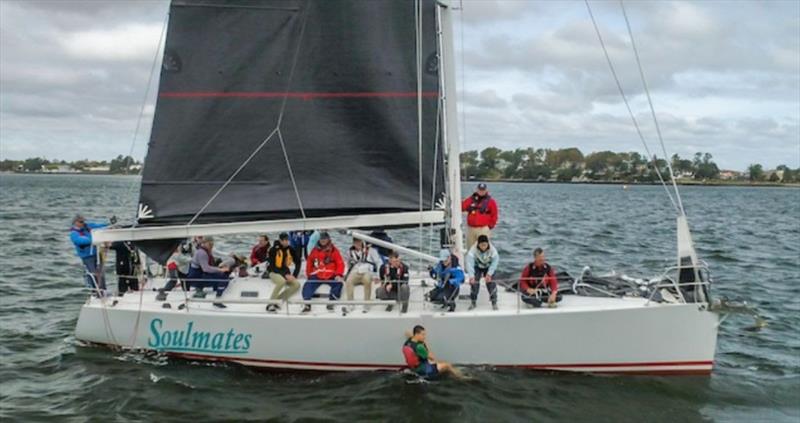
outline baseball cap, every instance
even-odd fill
[[[279,239],[281,240],[285,240],[289,239],[289,237],[288,233],[284,232],[283,232],[279,234]]]
[[[324,231],[320,233],[320,239],[330,239],[330,236],[328,232]]]
[[[477,189],[481,190],[485,190],[487,189],[487,185],[484,183],[480,183],[477,185]]]

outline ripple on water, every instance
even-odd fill
[[[410,385],[399,373],[333,374],[285,374],[266,372],[229,364],[184,361],[136,351],[115,351],[82,345],[72,337],[79,307],[84,302],[79,260],[75,257],[67,235],[70,216],[79,211],[91,218],[116,215],[123,221],[132,218],[137,200],[128,187],[138,179],[121,177],[3,175],[0,179],[2,202],[0,236],[5,242],[0,248],[0,337],[1,417],[10,420],[86,420],[101,415],[110,420],[164,420],[180,416],[180,420],[339,420],[382,421],[388,419],[411,421],[638,421],[644,416],[651,421],[799,421],[800,415],[796,399],[800,396],[800,336],[800,256],[800,190],[686,187],[682,191],[700,256],[709,262],[715,282],[711,293],[751,304],[768,319],[767,327],[751,332],[752,316],[731,316],[721,325],[715,373],[709,378],[677,378],[570,375],[487,368],[467,369],[474,379],[464,382],[449,380]],[[501,220],[492,237],[502,256],[499,276],[515,278],[536,245],[546,248],[550,262],[577,275],[585,264],[600,272],[614,268],[643,275],[654,275],[675,262],[675,221],[661,187],[636,186],[625,192],[618,187],[547,184],[491,184],[490,188],[501,207]],[[220,244],[229,250],[246,251],[250,237],[220,237]],[[414,229],[391,232],[398,242],[413,246],[419,241]]]

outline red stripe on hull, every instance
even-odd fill
[[[161,92],[158,97],[167,98],[250,98],[281,99],[285,97],[289,98],[306,100],[319,99],[373,98],[416,98],[418,94],[415,90],[414,92],[312,92],[291,92],[287,93],[283,92]],[[421,97],[436,97],[438,92],[422,92]]]
[[[595,373],[629,375],[674,375],[709,376],[712,372],[713,361],[673,361],[671,362],[654,362],[602,363],[588,364],[584,363],[572,364],[543,364],[521,365],[498,365],[493,367],[502,368],[511,368],[535,370],[570,371],[569,369],[590,368],[605,368],[609,370],[598,371],[586,370],[587,373]],[[345,368],[380,370],[401,370],[407,367],[403,365],[385,364],[310,362],[228,357],[165,351],[170,356],[184,359],[195,360],[232,362],[243,364],[248,362],[257,363],[262,363],[262,367],[272,367],[284,370],[322,370],[310,367],[325,368],[330,371]],[[694,369],[663,369],[668,366],[709,366],[708,368]],[[652,367],[650,369],[623,370],[619,367]],[[103,343],[91,343],[98,345],[115,348],[119,346]],[[305,368],[292,368],[287,366],[307,367]],[[578,372],[581,370],[572,370]]]

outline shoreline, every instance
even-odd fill
[[[518,183],[541,184],[564,184],[587,185],[614,185],[647,186],[660,185],[660,182],[630,182],[609,180],[587,181],[548,181],[517,179],[493,179],[489,180],[479,179],[474,179],[466,180],[462,179],[461,183],[475,183],[479,182],[494,183]],[[758,182],[716,180],[708,181],[682,181],[678,180],[676,185],[685,186],[718,187],[767,187],[790,188],[800,188],[800,183],[786,183],[762,181]],[[138,174],[111,173],[91,172],[93,173],[74,172],[0,172],[0,175],[40,175],[63,176],[125,176],[136,177],[141,176]]]
[[[587,185],[617,185],[640,186],[653,186],[660,185],[660,182],[632,182],[607,180],[589,181],[549,181],[514,179],[494,179],[488,180],[480,179],[462,180],[462,183],[476,183],[480,182],[491,183],[521,183],[544,184],[564,184]],[[769,187],[792,188],[800,188],[800,183],[787,183],[760,181],[761,182],[736,181],[712,180],[714,181],[681,181],[679,180],[675,183],[680,186],[722,187]]]

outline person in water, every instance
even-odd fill
[[[208,286],[212,287],[216,292],[216,296],[220,297],[228,285],[230,268],[224,267],[216,267],[216,260],[213,255],[214,239],[209,236],[205,236],[200,245],[195,252],[190,263],[187,278],[190,286],[195,286],[198,290],[197,296],[202,296],[202,289]],[[214,303],[216,307],[224,308],[225,306],[220,303]]]
[[[464,271],[459,266],[458,258],[452,254],[448,249],[443,249],[440,253],[440,261],[430,270],[430,274],[436,281],[436,287],[427,294],[431,302],[442,304],[442,308],[447,308],[449,312],[455,311],[456,305],[455,299],[457,298],[461,285],[465,279]]]
[[[470,310],[475,309],[480,286],[481,277],[485,281],[486,287],[489,292],[493,310],[497,310],[497,285],[493,281],[493,277],[497,269],[499,261],[499,254],[493,245],[490,244],[488,236],[484,235],[479,235],[476,244],[472,246],[469,250],[465,260],[465,265],[471,290],[470,295],[471,301]]]
[[[166,264],[168,280],[164,287],[159,289],[156,298],[157,301],[165,301],[167,298],[167,293],[173,290],[179,281],[181,281],[183,291],[187,291],[186,281],[190,259],[183,253],[184,249],[184,245],[178,245],[168,259]]]
[[[269,260],[268,275],[274,286],[271,296],[271,300],[279,300],[286,301],[300,289],[300,283],[290,271],[291,266],[299,267],[299,264],[293,262],[293,256],[289,241],[289,234],[285,233],[280,233],[279,239],[269,251]],[[269,304],[266,308],[268,312],[277,312],[281,307],[277,304]]]
[[[382,265],[379,272],[382,282],[376,293],[376,297],[382,300],[399,300],[401,303],[401,312],[406,313],[408,309],[408,305],[410,293],[408,267],[402,262],[398,253],[392,250],[389,255],[388,262]],[[394,305],[388,305],[386,311],[391,312]]]
[[[533,253],[534,261],[526,265],[523,270],[519,282],[522,301],[526,303],[530,307],[541,307],[545,299],[549,307],[555,307],[557,302],[561,301],[561,296],[558,292],[558,281],[556,275],[555,269],[546,262],[544,251],[540,248],[536,248]]]
[[[306,270],[307,280],[303,287],[302,294],[304,300],[311,300],[318,288],[323,285],[330,286],[329,300],[336,301],[340,298],[343,285],[343,278],[345,267],[342,257],[339,251],[333,244],[329,234],[326,231],[319,233],[319,240],[308,256],[306,266]],[[306,304],[302,311],[304,313],[311,312],[311,304]],[[327,306],[327,310],[333,310],[333,304]]]
[[[138,252],[131,241],[118,241],[112,243],[110,247],[115,253],[115,270],[118,280],[118,295],[122,295],[129,290],[133,291],[137,291],[139,286],[136,271],[139,267],[140,263]]]
[[[462,374],[457,368],[446,362],[436,360],[434,355],[426,343],[426,331],[424,327],[420,325],[416,325],[413,329],[413,333],[406,333],[406,340],[403,346],[403,354],[409,369],[413,371],[418,375],[430,379],[435,378],[441,374],[451,374],[457,378],[463,378]]]
[[[497,225],[499,210],[496,202],[489,194],[486,183],[479,183],[476,190],[473,194],[462,201],[462,211],[467,213],[467,245],[471,246],[475,244],[479,235],[484,235],[491,236],[491,230]]]
[[[377,249],[365,244],[361,239],[353,238],[353,243],[348,252],[348,270],[345,284],[347,300],[352,301],[354,298],[355,285],[363,285],[365,302],[371,300],[372,286],[373,282],[378,280],[378,272],[379,268],[382,264],[382,259]],[[368,311],[369,306],[365,306],[364,311]]]
[[[270,244],[269,236],[265,234],[258,236],[258,240],[256,245],[252,248],[251,253],[249,258],[251,266],[256,266],[267,261],[268,257],[268,253],[270,249]]]
[[[98,254],[97,249],[92,243],[92,229],[101,228],[107,226],[106,224],[91,222],[87,222],[82,215],[76,215],[73,219],[70,231],[70,239],[74,246],[76,254],[81,260],[84,266],[85,272],[85,282],[87,287],[93,290],[99,290],[98,295],[104,295],[106,287],[104,275],[98,264]]]

